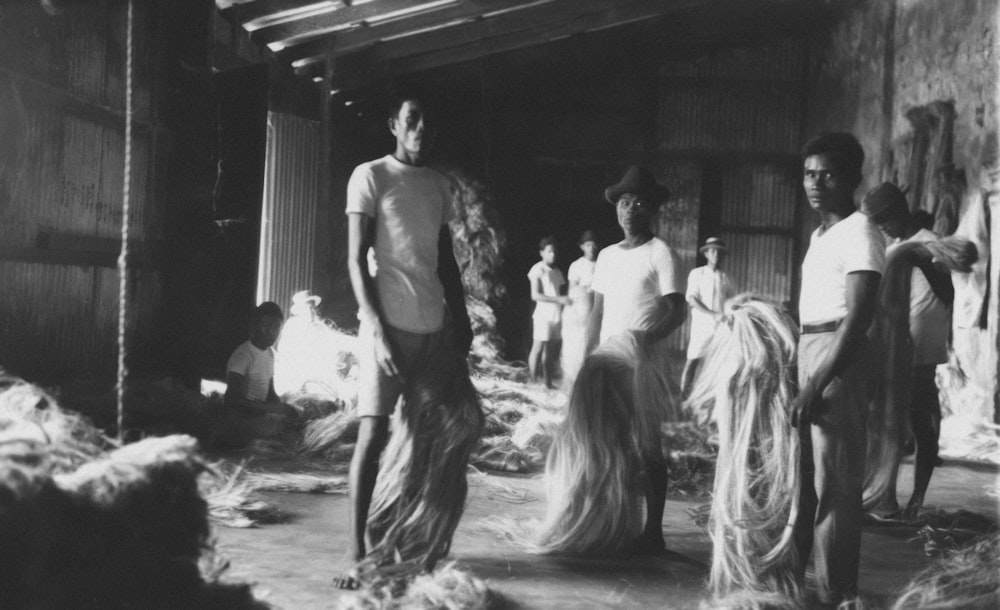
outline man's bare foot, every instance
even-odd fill
[[[355,567],[346,572],[333,578],[333,584],[336,588],[344,590],[357,590],[361,585],[357,570]]]

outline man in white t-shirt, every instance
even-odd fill
[[[725,243],[719,237],[709,237],[700,249],[706,260],[706,265],[693,269],[688,276],[686,299],[691,311],[690,337],[687,352],[687,360],[681,377],[681,391],[687,391],[694,379],[700,362],[704,358],[716,324],[723,312],[723,306],[728,299],[735,295],[736,289],[729,277],[722,269],[722,264],[725,259],[727,251]]]
[[[281,402],[275,391],[273,382],[275,354],[273,346],[277,340],[282,326],[283,314],[279,306],[272,302],[265,302],[258,306],[255,311],[249,339],[238,346],[229,357],[226,368],[225,417],[217,424],[223,429],[215,430],[214,441],[224,445],[242,445],[255,438],[271,436],[281,431],[285,421],[296,414],[293,408]]]
[[[936,263],[925,248],[913,246],[939,239],[937,235],[921,226],[909,210],[905,195],[892,183],[883,183],[867,194],[862,201],[862,209],[893,242],[886,250],[887,258],[905,257],[914,266],[910,282],[909,328],[912,347],[912,387],[909,404],[909,421],[916,447],[913,493],[905,509],[900,514],[896,494],[896,481],[899,465],[898,459],[894,466],[887,496],[881,507],[893,515],[912,520],[918,516],[937,459],[941,412],[935,378],[936,366],[948,360],[948,336],[951,324],[950,306],[955,295],[949,271],[942,263]]]
[[[660,204],[669,197],[669,190],[657,183],[650,170],[633,166],[626,173],[620,182],[607,188],[605,198],[615,206],[618,223],[623,232],[623,240],[601,250],[597,258],[593,280],[594,304],[588,321],[587,338],[588,354],[600,342],[627,331],[636,332],[650,357],[659,363],[654,368],[665,374],[669,370],[666,337],[684,321],[686,314],[683,279],[679,257],[674,250],[653,234],[652,225],[653,216]],[[662,523],[667,481],[666,462],[660,446],[645,448],[647,453],[641,457],[646,475],[646,523],[637,547],[642,551],[655,553],[664,550]],[[662,413],[668,410],[662,405],[636,405],[636,408],[652,409]],[[656,397],[665,402],[675,397]]]
[[[546,388],[553,389],[552,378],[555,357],[561,337],[562,307],[569,304],[569,297],[562,294],[566,281],[561,270],[554,266],[557,254],[554,238],[546,237],[540,241],[539,248],[540,261],[534,264],[527,274],[530,284],[531,296],[536,305],[532,316],[533,328],[533,342],[529,358],[529,369],[532,380],[536,382],[543,381]]]
[[[568,295],[570,299],[570,305],[564,309],[562,325],[563,332],[562,359],[561,359],[564,387],[571,388],[584,358],[586,325],[593,303],[592,283],[598,249],[597,243],[593,231],[585,230],[577,242],[583,255],[573,262],[568,269]]]
[[[378,471],[380,455],[388,440],[389,418],[401,396],[404,384],[435,351],[452,348],[465,357],[471,344],[472,336],[460,275],[454,256],[448,223],[452,218],[452,190],[448,178],[425,164],[432,134],[430,120],[424,104],[416,95],[398,96],[391,107],[387,126],[395,138],[395,152],[356,167],[347,186],[348,265],[353,291],[359,306],[359,354],[358,411],[360,426],[349,475],[350,495],[350,557],[357,562],[366,556],[365,533],[369,509]],[[355,574],[350,572],[334,580],[336,587],[352,589],[360,585]],[[373,277],[368,262],[369,249],[373,249],[378,271]],[[445,337],[446,313],[451,317],[451,347]]]
[[[827,132],[808,141],[803,148],[803,184],[808,203],[818,215],[821,224],[813,233],[803,265],[799,312],[801,331],[798,359],[800,391],[792,403],[792,420],[799,430],[801,442],[801,498],[794,532],[798,553],[797,576],[804,581],[806,565],[813,550],[818,602],[831,607],[856,598],[860,550],[867,408],[871,392],[872,357],[866,336],[876,310],[879,284],[885,265],[885,243],[881,232],[868,217],[857,211],[853,196],[862,179],[863,150],[852,134]]]

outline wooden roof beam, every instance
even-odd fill
[[[378,21],[406,17],[415,13],[438,10],[447,6],[462,2],[462,0],[368,0],[363,3],[356,2],[348,6],[318,15],[257,29],[250,36],[256,42],[274,47],[279,46],[283,48],[332,33],[341,33],[364,26],[362,22]]]
[[[374,24],[344,32],[338,36],[337,54],[342,55],[356,52],[377,43],[384,38],[390,38],[456,21],[472,20],[501,12],[506,13],[528,9],[552,2],[556,0],[510,0],[500,3],[496,0],[465,0],[461,3],[445,6],[440,9],[414,15],[409,18]],[[317,61],[322,59],[325,43],[320,39],[288,47],[279,54],[280,59],[290,62],[305,60]]]
[[[611,4],[597,0],[565,0],[566,4],[555,4],[547,6],[544,15],[526,15],[527,19],[511,18],[499,23],[483,22],[445,36],[438,35],[435,40],[404,39],[375,47],[374,60],[389,62],[389,74],[404,74],[480,58],[486,56],[550,42],[575,35],[660,17],[687,9],[726,2],[726,0],[637,0]],[[574,11],[568,14],[565,7],[571,3]]]

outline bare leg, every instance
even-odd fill
[[[941,416],[936,387],[933,375],[933,367],[917,367],[914,372],[914,399],[911,414],[911,426],[916,446],[913,493],[904,512],[904,519],[915,519],[920,511],[933,471],[939,448],[938,440]]]
[[[532,381],[539,381],[539,369],[542,364],[542,356],[545,349],[546,342],[535,340],[534,339],[528,360],[530,377]]]
[[[647,512],[645,527],[638,542],[638,552],[652,554],[661,554],[666,549],[662,531],[662,523],[666,498],[667,478],[666,462],[661,450],[655,450],[653,454],[645,458],[646,480],[646,486],[645,493]]]
[[[545,343],[544,351],[544,378],[545,386],[550,389],[554,387],[552,380],[554,374],[556,363],[556,356],[559,351],[559,341],[550,341]]]
[[[388,416],[365,416],[360,418],[360,424],[357,441],[349,470],[350,508],[349,521],[350,525],[348,547],[349,559],[354,562],[358,562],[366,556],[365,533],[369,508],[378,472],[380,455],[386,444],[388,433]],[[334,579],[335,587],[346,589],[356,589],[359,584],[354,574],[350,572]]]

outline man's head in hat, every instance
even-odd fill
[[[654,213],[663,202],[669,198],[670,193],[667,188],[657,183],[651,172],[645,167],[631,166],[619,182],[605,189],[605,199],[616,206],[618,221],[626,236],[635,235],[652,235],[651,222]]]
[[[909,210],[907,201],[903,192],[895,184],[884,182],[871,190],[862,199],[860,209],[888,236],[895,239],[909,237],[917,231]]]
[[[810,206],[819,213],[830,212],[846,215],[854,211],[854,192],[861,183],[864,154],[862,147],[855,137],[849,133],[837,132],[821,134],[810,139],[803,147],[801,154],[803,161],[803,186]]]
[[[590,229],[583,232],[578,240],[578,244],[585,258],[591,261],[595,260],[598,249],[597,242],[594,233]]]
[[[725,243],[722,239],[713,236],[706,239],[704,244],[701,246],[700,251],[705,257],[710,268],[715,269],[719,268],[725,257],[727,252],[727,248]]]

